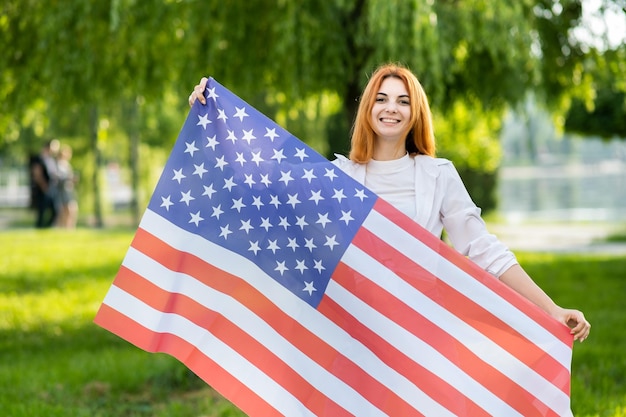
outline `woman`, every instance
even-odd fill
[[[451,161],[435,157],[435,144],[430,110],[426,94],[414,74],[405,67],[392,64],[386,64],[378,68],[371,77],[362,95],[353,128],[349,158],[339,156],[333,163],[435,235],[440,236],[444,228],[455,249],[538,306],[561,323],[569,326],[575,340],[584,341],[590,332],[590,325],[581,311],[560,307],[538,286],[519,264],[514,255],[493,235],[488,233],[478,207],[474,204]],[[198,99],[202,104],[206,103],[203,93],[208,79],[202,78],[189,97],[190,106]]]
[[[72,229],[76,227],[78,211],[78,204],[75,193],[75,186],[77,178],[71,164],[72,150],[69,145],[63,145],[59,152],[57,162],[59,182],[57,198],[59,215],[58,222],[59,227]]]

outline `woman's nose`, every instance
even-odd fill
[[[387,106],[386,110],[391,113],[396,113],[397,111],[397,106],[395,103],[391,102],[390,101],[387,105]]]

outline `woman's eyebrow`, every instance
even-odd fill
[[[403,95],[399,95],[398,98],[406,98],[410,99],[410,96],[407,94],[401,94]],[[383,92],[378,92],[377,95],[381,95],[387,97],[389,95]]]

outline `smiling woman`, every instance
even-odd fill
[[[481,216],[481,210],[473,202],[458,173],[450,161],[440,158],[434,158],[435,144],[431,115],[427,97],[417,78],[408,68],[393,64],[384,64],[374,72],[364,90],[356,116],[351,145],[350,158],[340,157],[334,162],[349,175],[389,202],[420,225],[436,236],[441,236],[444,229],[455,249],[542,309],[558,321],[570,327],[575,339],[582,341],[588,336],[591,327],[581,311],[559,307],[532,279],[519,264],[514,254],[493,234],[489,233]]]

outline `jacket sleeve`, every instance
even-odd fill
[[[512,266],[518,263],[514,254],[494,235],[489,233],[481,216],[481,211],[472,200],[457,171],[452,163],[441,165],[441,171],[438,180],[442,182],[439,185],[443,193],[440,212],[444,228],[454,248],[462,254],[468,257],[483,269],[498,277]]]

